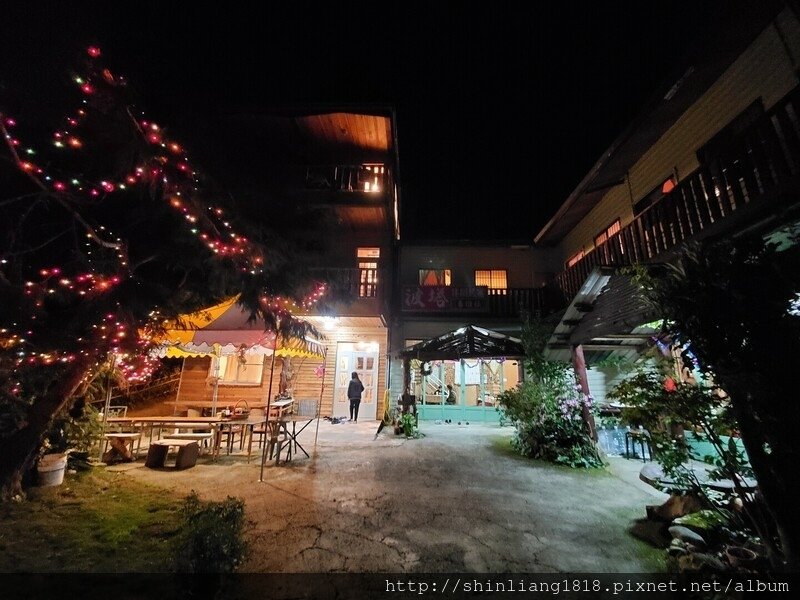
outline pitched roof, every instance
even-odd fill
[[[416,344],[405,349],[400,352],[400,357],[416,358],[422,360],[455,360],[463,358],[482,358],[519,357],[525,355],[521,340],[490,330],[472,325],[467,325],[460,328]]]

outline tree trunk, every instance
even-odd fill
[[[75,391],[81,383],[94,359],[81,357],[74,362],[67,371],[52,381],[45,391],[29,409],[26,422],[10,436],[0,439],[0,501],[4,502],[22,493],[22,480],[24,475],[33,465],[37,453],[54,417],[69,401]]]
[[[743,443],[767,508],[774,520],[781,546],[784,564],[773,564],[773,567],[800,573],[800,523],[797,508],[800,491],[797,474],[797,455],[787,443],[797,438],[779,429],[782,423],[790,423],[794,426],[798,421],[792,410],[787,411],[780,401],[763,389],[754,389],[750,384],[738,385],[740,378],[735,376],[727,378],[735,383],[723,386],[729,393]],[[769,397],[762,397],[766,393]]]

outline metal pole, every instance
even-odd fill
[[[106,383],[107,383],[106,395],[103,414],[102,431],[103,439],[107,430],[107,423],[112,391],[112,378],[116,360],[116,354],[112,353],[110,361],[109,370]],[[103,447],[102,443],[99,444],[99,460],[102,461]]]
[[[317,406],[316,415],[316,424],[314,446],[313,454],[315,459],[316,455],[317,442],[318,436],[319,424],[321,409],[321,404],[324,392],[325,382],[326,365],[327,347],[323,356],[323,366],[321,386],[319,398]]]
[[[212,359],[214,362],[213,377],[214,381],[214,385],[212,393],[212,399],[211,416],[216,416],[218,396],[218,384],[220,376],[220,369],[221,347],[219,344],[214,344],[214,355]]]
[[[274,369],[278,343],[278,334],[279,325],[276,330],[271,363],[267,402],[265,413],[265,438],[262,453],[262,458],[260,471],[259,482],[263,482],[263,475],[266,459],[267,449],[269,442],[267,438],[270,432],[270,427],[269,422],[273,380]]]

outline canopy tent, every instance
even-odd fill
[[[521,340],[495,331],[472,325],[465,326],[411,346],[401,351],[400,356],[406,359],[418,359],[423,361],[436,360],[458,360],[464,358],[481,358],[520,357],[525,355]]]
[[[243,349],[252,354],[272,355],[274,350],[278,357],[325,357],[325,347],[319,340],[282,337],[278,342],[275,332],[267,331],[262,320],[252,320],[248,312],[237,304],[238,296],[212,307],[182,316],[174,321],[167,323],[163,331],[153,337],[153,341],[156,345],[154,352],[159,357],[182,357],[221,356],[237,354]]]
[[[262,319],[252,319],[250,313],[238,305],[238,296],[212,307],[180,317],[174,321],[167,323],[161,332],[150,339],[156,344],[154,354],[161,357],[197,357],[210,356],[218,366],[220,357],[243,353],[251,354],[272,355],[266,412],[269,416],[275,361],[275,357],[313,357],[325,359],[326,347],[321,341],[309,338],[289,337],[266,330],[266,325]],[[212,414],[216,413],[219,377],[215,376],[212,397]],[[324,385],[323,377],[316,413],[318,426],[319,415]],[[263,480],[263,471],[268,444],[264,444],[260,480]],[[316,435],[314,448],[316,451]]]

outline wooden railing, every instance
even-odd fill
[[[318,277],[326,281],[331,288],[332,296],[337,297],[346,297],[350,299],[378,298],[382,297],[382,288],[387,282],[385,269],[334,268],[326,268],[322,269],[313,269],[313,273]]]
[[[462,287],[456,286],[402,286],[400,310],[405,313],[453,315],[460,314],[480,314],[486,317],[517,317],[525,313],[539,313],[542,309],[542,290],[534,288],[516,288],[498,289],[481,286]]]
[[[355,165],[316,165],[304,167],[303,181],[302,186],[305,190],[326,190],[340,192],[359,192],[368,193],[384,191],[387,187],[388,169],[384,164],[359,164]]]
[[[489,302],[489,312],[491,317],[514,317],[522,315],[524,313],[539,314],[542,309],[542,290],[534,288],[511,288],[503,290],[496,290],[490,289],[488,298]]]
[[[574,296],[593,268],[600,265],[627,265],[652,261],[686,241],[701,238],[712,233],[720,233],[737,220],[730,218],[748,207],[780,199],[783,192],[795,190],[800,172],[800,94],[797,88],[760,119],[733,140],[724,153],[710,164],[703,166],[683,179],[672,191],[637,217],[617,234],[584,256],[581,260],[555,277],[555,284],[569,301]]]

